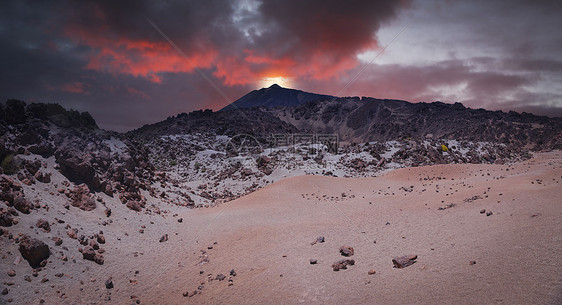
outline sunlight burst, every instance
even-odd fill
[[[282,87],[292,87],[292,78],[279,76],[280,77],[265,77],[261,79],[260,80],[259,86],[262,88],[266,88],[272,86],[270,85],[276,84]]]

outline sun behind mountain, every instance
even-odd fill
[[[293,79],[290,77],[276,76],[278,77],[267,77],[261,78],[259,84],[258,83],[258,88],[267,88],[271,86],[272,85],[276,84],[282,87],[289,88],[293,87]]]

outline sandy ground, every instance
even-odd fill
[[[449,304],[562,304],[562,151],[538,154],[529,161],[507,165],[446,165],[400,169],[379,177],[350,179],[318,176],[303,176],[285,179],[239,199],[214,208],[189,210],[174,206],[162,207],[171,212],[163,215],[148,215],[131,211],[114,199],[103,197],[113,212],[110,224],[103,226],[101,221],[107,221],[102,209],[86,212],[73,208],[64,210],[62,197],[48,194],[49,184],[25,188],[26,196],[39,199],[51,207],[20,216],[20,224],[6,229],[16,236],[20,233],[32,234],[49,245],[53,253],[47,266],[30,283],[23,279],[33,271],[25,261],[18,263],[17,245],[4,236],[0,238],[0,290],[8,288],[8,294],[0,296],[0,304],[38,304],[42,298],[46,304],[130,304],[138,300],[141,304]],[[82,259],[78,242],[66,237],[65,224],[80,229],[79,234],[89,235],[103,230],[107,241],[104,266]],[[343,257],[338,253],[341,245],[353,246],[355,265],[336,272],[330,266]],[[408,254],[419,255],[416,264],[402,269],[393,268],[391,258]],[[51,222],[52,231],[48,233],[31,227],[41,216]],[[50,239],[53,235],[64,238],[63,246],[56,246]],[[104,283],[111,275],[115,287],[107,290]],[[324,236],[327,242],[310,245],[319,236]],[[184,297],[183,292],[199,291],[197,295]],[[162,234],[168,234],[168,242],[158,242]],[[12,268],[17,275],[9,278],[6,272]],[[214,280],[218,274],[225,274],[225,281]],[[494,212],[491,216],[479,213],[483,209]],[[55,223],[54,217],[66,220],[64,224]],[[64,178],[53,175],[53,184]],[[70,258],[66,263],[60,259],[63,254]],[[319,260],[316,265],[309,264],[310,259]],[[228,276],[231,269],[235,270],[236,276]],[[142,225],[146,227],[143,234],[138,232]],[[439,211],[453,202],[455,206]],[[206,257],[209,263],[199,263]],[[372,268],[377,274],[367,274]]]

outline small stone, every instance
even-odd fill
[[[313,264],[311,265],[317,264],[317,260],[315,259],[310,259],[310,264]]]
[[[218,274],[215,279],[216,280],[223,281],[226,277],[226,276],[222,274]]]
[[[481,211],[480,209],[480,214],[483,214],[487,212],[485,211],[487,210],[483,209]]]
[[[367,272],[369,273],[367,274],[372,275],[376,274],[376,270],[372,269]]]
[[[111,277],[105,281],[105,286],[107,289],[111,289],[114,288],[113,281],[112,283],[112,279]]]
[[[393,259],[392,260],[393,263],[395,268],[404,268],[413,264],[417,261],[414,261],[417,259],[417,255],[405,255],[407,256],[397,257]]]
[[[182,223],[183,222],[183,218],[179,218],[177,221],[178,223]]]
[[[475,265],[476,263],[477,262],[473,260],[469,262],[469,265]]]
[[[492,211],[487,211],[486,214],[486,216],[490,216],[493,215]]]
[[[231,269],[230,274],[232,276],[236,276],[237,274],[234,269]]]
[[[159,242],[164,242],[168,240],[168,234],[163,235],[160,239]]]
[[[8,276],[13,277],[17,274],[16,273],[15,270],[12,269],[7,272]]]
[[[10,291],[6,288],[4,288],[1,293],[3,294],[1,295],[7,295],[9,292]]]

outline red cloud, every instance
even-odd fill
[[[108,72],[114,74],[126,74],[138,77],[145,77],[154,82],[161,83],[162,79],[158,74],[167,72],[171,73],[192,72],[196,69],[201,68],[210,68],[218,52],[211,48],[206,48],[204,52],[193,52],[184,57],[175,50],[166,42],[153,42],[146,40],[135,40],[123,37],[117,38],[106,37],[99,35],[95,32],[91,32],[78,28],[67,28],[66,34],[72,38],[76,39],[79,43],[93,48],[95,52],[90,58],[86,68],[98,71]]]

